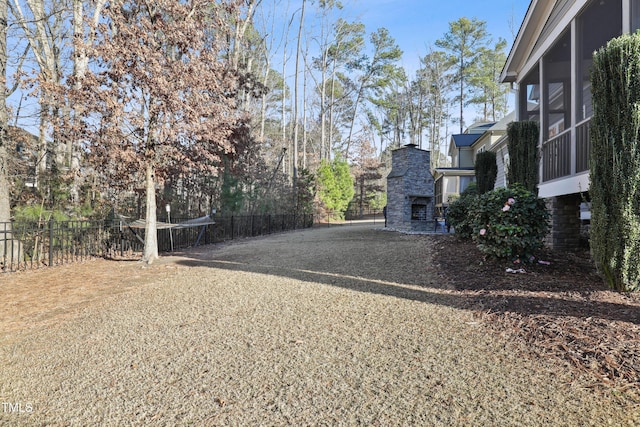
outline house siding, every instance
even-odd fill
[[[459,158],[460,160],[459,167],[463,168],[470,167],[474,167],[474,154],[473,150],[469,149],[464,149],[466,150],[460,150]]]
[[[571,8],[576,2],[576,0],[559,0],[554,7],[549,18],[546,23],[541,33],[535,46],[534,51],[538,49],[541,43],[551,37],[553,33],[559,27],[563,20],[569,12]]]
[[[496,180],[494,188],[498,188],[507,187],[507,179],[508,157],[508,150],[506,146],[503,146],[496,151],[496,155],[497,173]]]

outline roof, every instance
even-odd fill
[[[569,9],[574,8],[576,3],[586,4],[588,0],[531,0],[530,4],[508,56],[500,76],[500,82],[505,83],[516,82],[522,74],[526,71],[525,67],[528,62],[536,62],[539,55],[550,47],[541,44],[547,39],[550,31],[563,29],[567,23],[559,25],[559,21],[572,19],[572,15],[568,13]]]
[[[457,148],[471,147],[483,134],[456,134],[451,136],[454,143]]]
[[[467,129],[466,133],[468,134],[472,134],[483,133],[497,123],[495,122],[489,122],[487,123],[478,123],[471,126]]]

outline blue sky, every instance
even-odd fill
[[[448,31],[450,23],[462,17],[475,18],[486,22],[489,34],[496,40],[501,37],[508,41],[507,53],[511,46],[515,36],[525,15],[530,2],[525,0],[343,0],[343,15],[351,20],[358,20],[364,23],[369,33],[380,27],[387,28],[404,52],[403,64],[409,71],[413,71],[418,58],[426,54],[428,45],[432,45]]]

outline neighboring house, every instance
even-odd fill
[[[507,178],[506,174],[509,160],[507,142],[507,125],[515,120],[515,112],[512,112],[496,123],[494,123],[489,127],[484,127],[484,133],[472,144],[474,163],[478,153],[485,151],[492,151],[496,153],[497,173],[495,188],[503,187],[507,187]]]
[[[10,172],[11,178],[22,186],[31,188],[36,186],[36,175],[37,153],[34,147],[37,147],[38,137],[21,128],[14,126],[8,126],[7,137],[10,142],[10,144],[14,146],[15,150],[10,162]]]
[[[448,153],[452,160],[452,167],[446,168],[436,168],[434,175],[435,183],[435,206],[439,216],[442,212],[443,208],[447,207],[451,197],[456,197],[466,189],[470,183],[475,181],[475,173],[474,169],[475,155],[474,144],[496,123],[481,123],[470,126],[465,133],[453,135],[451,137]]]
[[[539,145],[541,150],[539,196],[547,199],[552,215],[551,247],[571,250],[579,245],[580,205],[589,188],[590,121],[592,114],[592,104],[589,72],[592,64],[593,52],[623,33],[635,32],[640,26],[640,0],[532,0],[501,75],[501,81],[511,83],[516,91],[516,120],[533,120],[539,122],[541,131]]]

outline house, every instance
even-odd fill
[[[549,244],[556,249],[572,249],[578,246],[580,227],[580,204],[588,197],[589,181],[590,123],[592,113],[592,105],[589,70],[592,64],[593,52],[603,46],[611,39],[640,29],[640,0],[532,0],[501,74],[501,82],[511,83],[516,92],[516,120],[532,120],[540,123],[540,153],[539,196],[546,199],[552,215],[552,227]]]
[[[485,151],[492,151],[496,153],[497,173],[495,188],[503,187],[507,187],[507,172],[509,160],[507,141],[507,128],[509,124],[514,121],[515,115],[514,111],[492,125],[484,128],[484,132],[472,145],[474,161],[478,153]]]
[[[471,126],[462,134],[456,134],[451,136],[448,154],[452,160],[452,167],[444,168],[436,168],[434,175],[435,183],[435,206],[439,215],[448,205],[451,197],[456,197],[464,191],[470,183],[475,181],[475,173],[474,169],[475,155],[474,144],[496,123],[478,123]]]
[[[14,180],[18,181],[20,185],[29,188],[37,187],[37,175],[36,171],[38,159],[36,149],[38,142],[38,137],[23,129],[15,126],[9,126],[7,130],[7,138],[14,147],[15,150],[12,154],[10,163],[11,171],[10,173]]]

